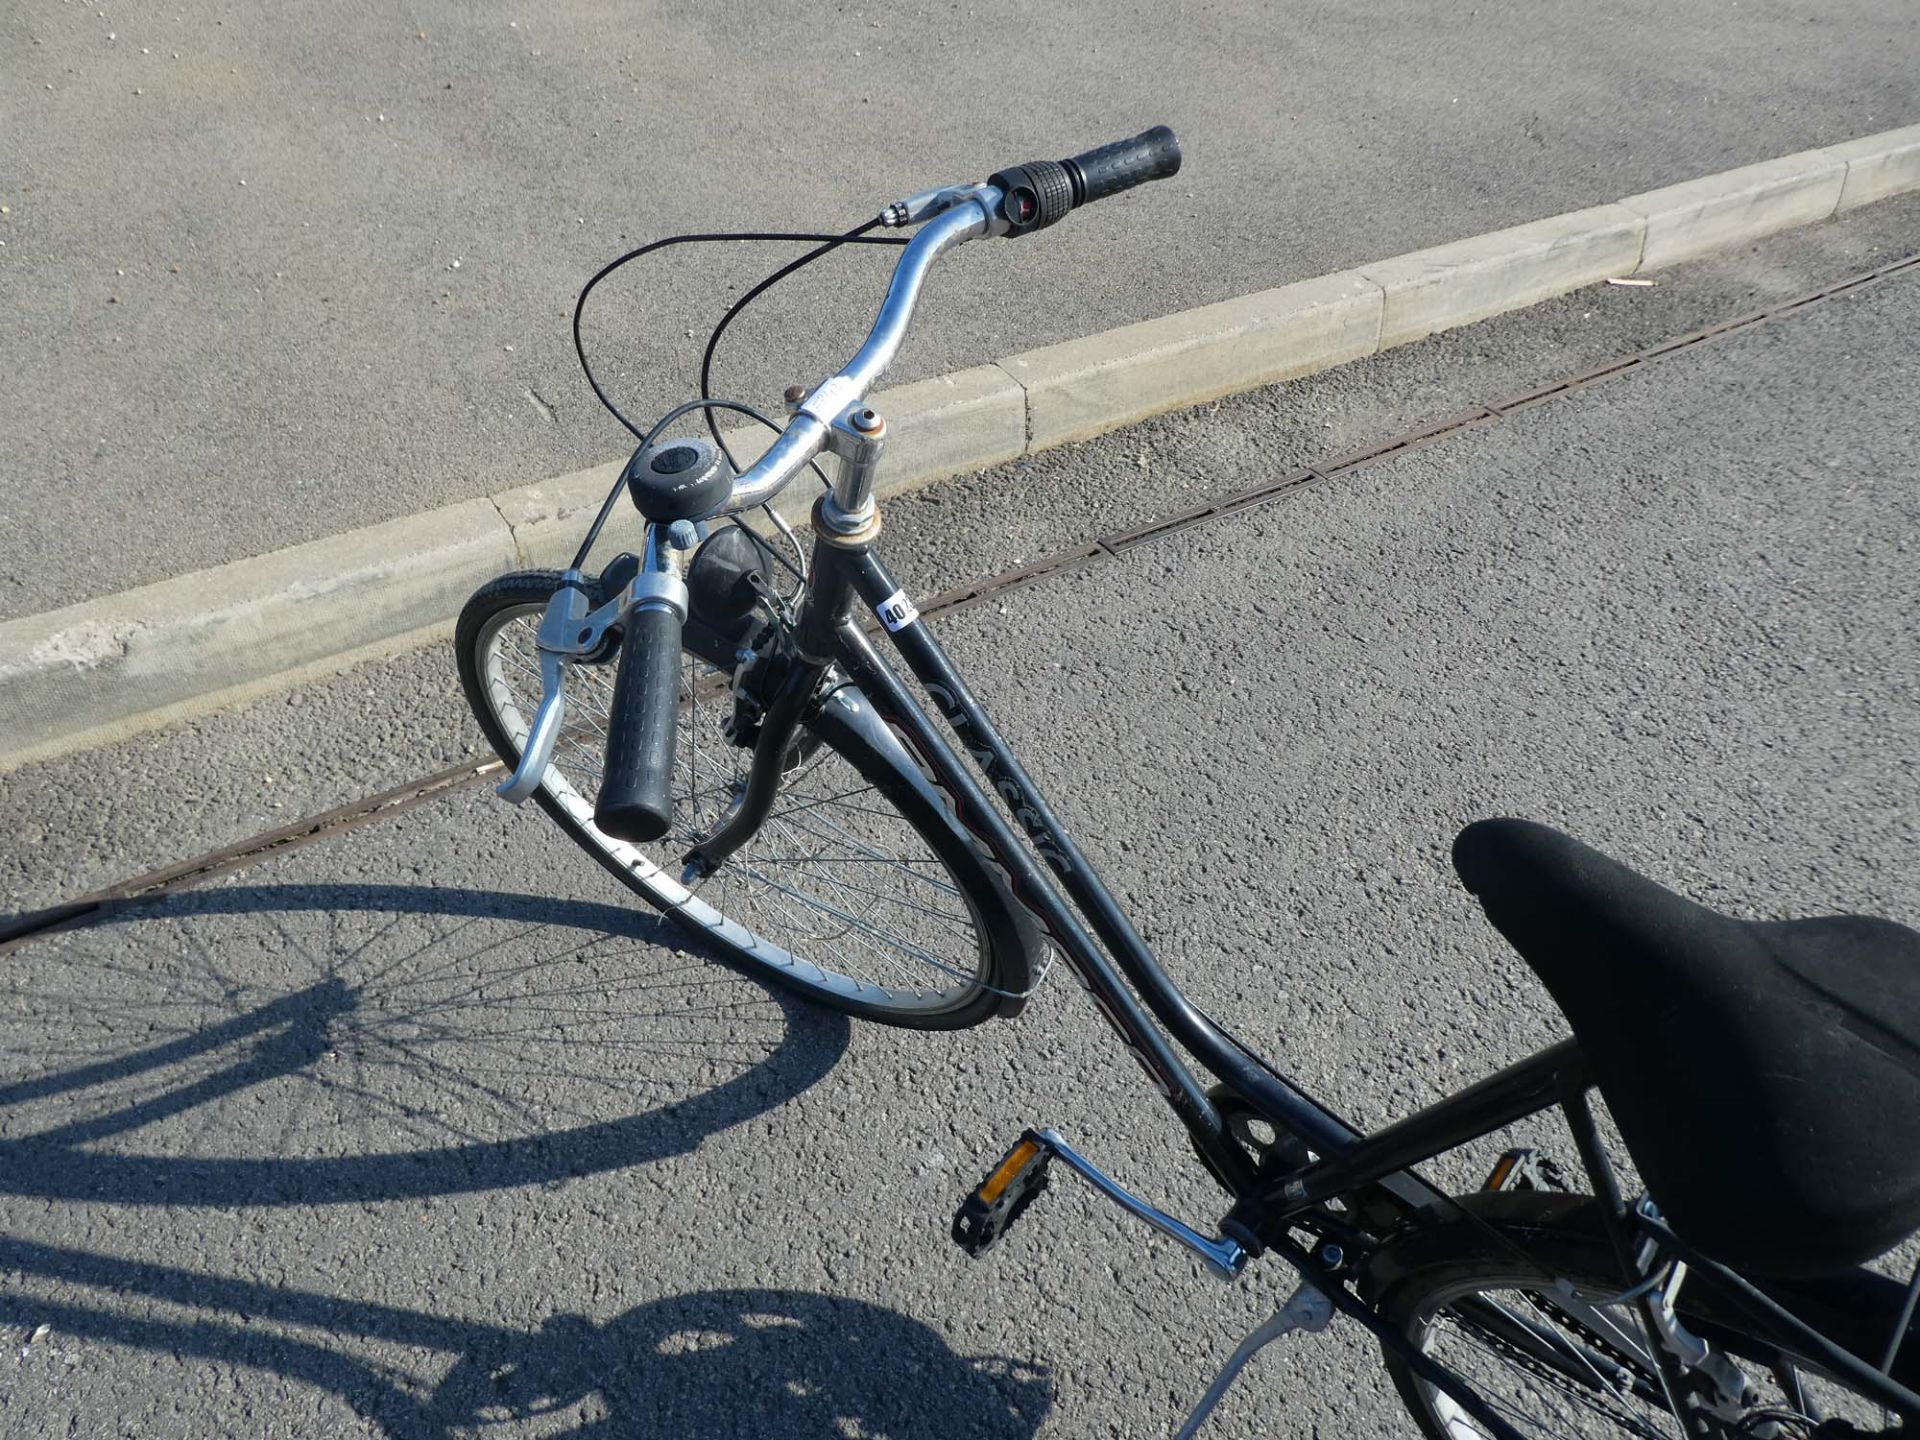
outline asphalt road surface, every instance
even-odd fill
[[[967,1262],[944,1237],[952,1206],[1024,1124],[1056,1123],[1129,1184],[1201,1221],[1215,1204],[1160,1107],[1063,977],[1018,1022],[947,1037],[896,1033],[802,1010],[684,949],[541,821],[471,789],[104,926],[40,940],[7,956],[0,1042],[0,1435],[1085,1435],[1165,1434],[1231,1346],[1289,1287],[1271,1264],[1227,1288],[1063,1178],[989,1261]],[[1909,273],[1320,486],[951,618],[941,633],[1175,975],[1306,1084],[1364,1124],[1378,1124],[1561,1035],[1561,1023],[1449,874],[1445,852],[1461,823],[1498,812],[1548,819],[1706,902],[1752,917],[1853,910],[1920,922],[1920,599],[1910,578],[1920,537],[1920,278]],[[1174,490],[1245,489],[1296,461],[1275,414],[1337,433],[1390,372],[1394,404],[1458,408],[1463,342],[1449,337],[1355,376],[1270,391],[1065,452],[1092,481],[1051,506],[1044,464],[995,472],[891,512],[929,590],[964,556],[1016,558],[1040,524],[1144,471]],[[1340,1327],[1264,1357],[1217,1418],[1220,1436],[1404,1433],[1370,1347]],[[1481,333],[1477,380],[1495,384],[1524,355],[1577,353],[1605,292],[1587,292],[1528,330],[1508,321]],[[1876,246],[1871,230],[1836,228],[1697,279],[1692,296],[1761,285]],[[410,742],[405,723],[381,718],[355,733],[349,694],[332,699],[373,774]],[[267,743],[198,765],[207,785],[257,793]],[[298,695],[282,706],[283,754],[333,745]],[[98,826],[94,848],[126,855],[171,823],[159,810],[138,824]],[[23,774],[98,799],[108,789],[78,758]],[[269,701],[228,737],[272,729]],[[1451,1167],[1469,1184],[1495,1144]]]
[[[593,404],[568,351],[567,314],[581,280],[626,245],[684,230],[844,227],[901,193],[1171,122],[1189,150],[1182,176],[1018,247],[979,247],[942,272],[897,378],[910,378],[1916,120],[1920,11],[1900,0],[1705,0],[1506,6],[1089,3],[880,6],[453,4],[179,7],[46,3],[0,13],[0,372],[0,619],[43,609],[600,462],[621,450],[622,433]],[[697,343],[726,304],[779,257],[755,248],[673,252],[611,287],[587,334],[619,393],[643,416],[688,396]],[[834,368],[869,320],[880,259],[870,254],[824,265],[770,296],[722,356],[722,391],[760,403]]]

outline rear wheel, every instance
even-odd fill
[[[568,673],[566,727],[535,797],[562,830],[624,884],[736,962],[836,1009],[885,1023],[926,1029],[967,1027],[1009,1009],[1031,985],[1038,945],[1034,928],[906,751],[855,692],[844,690],[818,708],[793,746],[779,800],[761,831],[715,874],[689,887],[679,879],[684,851],[726,815],[744,790],[752,752],[731,743],[721,728],[734,709],[727,674],[689,651],[683,657],[673,828],[662,841],[642,845],[612,839],[593,824],[613,682],[612,665],[576,663]],[[541,694],[535,640],[542,612],[561,580],[557,572],[524,572],[494,581],[470,598],[457,625],[456,645],[463,689],[502,762],[516,766]]]
[[[1634,1305],[1597,1305],[1627,1288],[1613,1261],[1595,1203],[1589,1197],[1526,1191],[1465,1197],[1460,1203],[1475,1215],[1383,1249],[1370,1266],[1368,1287],[1380,1312],[1417,1347],[1463,1380],[1523,1435],[1562,1437],[1681,1437],[1684,1432],[1668,1406]],[[1899,1420],[1811,1362],[1755,1335],[1752,1319],[1736,1313],[1719,1314],[1701,1282],[1682,1288],[1677,1309],[1681,1323],[1734,1361],[1751,1388],[1735,1414],[1697,1412],[1710,1434],[1784,1440],[1903,1433]],[[1489,1433],[1446,1394],[1417,1377],[1402,1360],[1386,1351],[1386,1365],[1421,1432],[1435,1440],[1477,1440]]]

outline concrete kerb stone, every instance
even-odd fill
[[[1836,210],[1843,212],[1871,202],[1920,189],[1920,124],[1826,148],[1823,152],[1845,162],[1848,168]]]
[[[516,555],[516,564],[522,568],[563,568],[571,559],[591,517],[625,467],[624,459],[493,494],[489,499],[506,524]],[[619,549],[629,527],[630,507],[621,507],[610,520],[606,537],[612,554]]]
[[[1385,349],[1547,299],[1611,277],[1631,275],[1640,262],[1646,219],[1620,204],[1592,208],[1360,266],[1359,272],[1383,291],[1384,301],[1379,348]]]
[[[516,562],[511,534],[492,502],[475,499],[0,625],[0,767],[58,752],[84,736],[110,733],[130,717],[175,712],[182,704],[385,642],[453,614],[469,591]]]
[[[888,421],[887,451],[877,488],[881,498],[902,494],[953,475],[1018,458],[1026,449],[1026,399],[1022,388],[998,365],[980,366],[875,393],[870,402]],[[570,562],[591,518],[622,471],[625,461],[616,461],[490,496],[510,531],[521,566],[532,568],[561,568]],[[610,518],[596,553],[605,556],[639,548],[641,522],[630,506],[619,505]],[[775,437],[764,426],[722,431],[730,453],[743,468],[757,460]],[[803,524],[819,487],[797,482],[780,497],[775,507],[790,524]]]
[[[882,496],[905,493],[941,479],[1017,459],[1028,450],[1027,392],[1002,364],[986,364],[898,387],[875,396],[874,406],[887,422],[887,446],[878,487]]]
[[[1813,150],[1629,197],[1619,203],[1646,218],[1641,269],[1655,269],[1833,215],[1839,201],[1848,169],[1848,162],[1825,150]]]
[[[1117,428],[1149,416],[1308,373],[1632,271],[1656,268],[1920,188],[1920,124],[1772,161],[1037,350],[876,394],[891,433],[879,491],[883,497]],[[0,623],[0,771],[250,695],[443,632],[468,592],[505,568],[564,566],[620,470],[619,461],[37,616]],[[609,524],[603,554],[638,546],[639,524],[624,505]],[[759,427],[727,432],[738,461],[748,465],[773,439]],[[803,524],[818,487],[797,482],[778,503],[789,523]]]
[[[1029,450],[1037,450],[1091,437],[1161,412],[1291,378],[1374,353],[1380,340],[1381,289],[1354,270],[1257,293],[1019,354],[1002,361],[1001,366],[1026,389]]]

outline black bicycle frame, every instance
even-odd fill
[[[996,862],[1014,896],[1035,918],[1180,1120],[1213,1173],[1237,1200],[1251,1200],[1262,1188],[1247,1154],[1229,1134],[1221,1109],[1169,1044],[1168,1034],[1242,1099],[1320,1155],[1344,1155],[1362,1140],[1357,1129],[1274,1073],[1194,1006],[1171,981],[1080,851],[895,580],[867,545],[818,536],[814,549],[808,600],[796,634],[797,648],[812,663],[836,659],[952,803],[956,816]],[[1025,833],[1023,841],[851,614],[855,595],[883,620],[894,646],[988,784]],[[1386,1175],[1379,1181],[1405,1205],[1433,1203],[1439,1194],[1409,1175]],[[1037,854],[1053,873],[1051,882],[1034,861]]]
[[[1040,925],[1187,1130],[1198,1152],[1235,1201],[1225,1223],[1253,1247],[1281,1253],[1329,1298],[1500,1435],[1514,1434],[1467,1386],[1412,1346],[1291,1236],[1288,1229],[1332,1197],[1373,1190],[1406,1210],[1455,1204],[1412,1172],[1412,1167],[1551,1107],[1563,1108],[1622,1255],[1634,1225],[1768,1318],[1779,1341],[1810,1351],[1891,1409],[1920,1415],[1920,1397],[1819,1334],[1739,1276],[1685,1246],[1654,1219],[1626,1215],[1584,1101],[1593,1078],[1575,1041],[1555,1045],[1368,1136],[1269,1068],[1189,1001],[1169,978],[1066,831],[902,589],[866,543],[833,537],[817,528],[807,595],[794,636],[797,653],[759,743],[749,798],[772,802],[771,785],[801,710],[800,700],[836,662],[908,747],[962,824],[997,864],[1012,894]],[[1320,1157],[1283,1177],[1262,1176],[1228,1129],[1221,1108],[1172,1047],[1168,1034],[1243,1100]],[[1024,836],[1019,835],[853,616],[855,595],[881,620],[896,650]],[[1663,1381],[1674,1382],[1672,1360],[1654,1345]]]

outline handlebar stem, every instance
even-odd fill
[[[855,534],[874,516],[873,480],[886,443],[886,421],[869,406],[855,405],[834,422],[825,445],[840,458],[839,475],[823,517],[831,528],[843,534]]]

